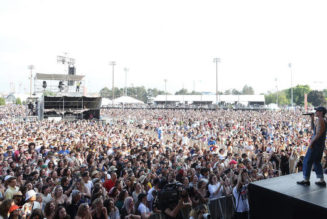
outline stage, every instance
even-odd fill
[[[306,187],[305,186],[297,185],[296,182],[303,179],[302,172],[300,173],[294,174],[268,179],[252,183],[249,186],[249,193],[250,215],[250,219],[266,219],[273,218],[284,219],[316,218],[314,219],[327,218],[327,188],[315,185],[316,177],[314,172],[312,172],[311,181],[311,185]]]

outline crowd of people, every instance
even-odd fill
[[[250,182],[302,171],[303,161],[312,133],[310,126],[310,118],[302,115],[300,111],[245,111],[223,110],[210,111],[182,110],[101,110],[103,120],[55,121],[26,121],[19,119],[25,116],[26,108],[22,106],[11,105],[0,108],[0,173],[2,182],[0,186],[0,218],[30,218],[65,219],[69,218],[106,219],[133,218],[144,219],[152,217],[165,218],[190,218],[194,219],[207,218],[207,214],[219,215],[216,200],[230,196],[234,197],[233,209],[237,218],[247,218],[249,207],[247,196],[247,186]],[[324,155],[322,165],[326,168],[326,159]]]

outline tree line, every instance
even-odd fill
[[[304,97],[306,93],[307,95],[307,102],[313,106],[321,106],[326,104],[327,90],[326,88],[322,91],[315,90],[311,90],[310,86],[308,85],[298,85],[295,87],[293,87],[293,98],[293,102],[295,106],[304,106]],[[275,103],[279,105],[279,106],[283,106],[290,105],[292,97],[291,98],[292,89],[290,88],[284,90],[273,92],[268,92],[265,96],[265,102],[266,104]]]
[[[151,88],[147,89],[143,86],[138,86],[140,87],[128,87],[126,91],[124,88],[119,88],[115,87],[114,90],[114,97],[117,98],[125,95],[135,98],[144,102],[147,103],[153,98],[159,95],[165,95],[166,93],[165,91],[154,88]],[[252,95],[254,94],[254,90],[251,86],[245,85],[242,90],[231,89],[224,92],[219,92],[219,94],[230,95]],[[194,91],[194,90],[189,92],[187,89],[183,88],[175,92],[175,95],[201,95],[202,93],[198,91]],[[100,90],[100,96],[106,98],[112,98],[112,89],[107,88],[109,87],[105,87]],[[169,96],[171,93],[166,92]]]

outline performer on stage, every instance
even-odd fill
[[[82,82],[78,81],[76,84],[76,92],[79,92],[80,86]]]
[[[315,183],[320,186],[326,186],[326,182],[324,181],[323,172],[321,161],[323,153],[325,147],[326,133],[326,122],[324,118],[327,111],[325,107],[317,107],[315,114],[311,115],[311,126],[313,130],[313,135],[310,142],[303,164],[303,172],[304,180],[296,182],[298,184],[308,186],[310,185],[310,177],[312,166],[314,164],[314,169],[319,180]],[[314,115],[318,118],[315,125],[314,119]]]

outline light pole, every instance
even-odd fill
[[[167,83],[167,79],[164,79],[165,85],[165,107],[166,109],[167,99],[167,85],[166,87]]]
[[[115,98],[114,93],[114,67],[116,64],[116,62],[114,61],[112,61],[108,64],[112,65],[112,105],[114,105],[114,96]]]
[[[128,68],[124,68],[125,74],[125,90],[124,95],[127,96],[127,74],[129,70]]]
[[[30,97],[32,97],[32,72],[34,68],[34,65],[29,65],[28,68],[30,71]]]
[[[214,58],[213,60],[216,64],[216,103],[218,107],[218,62],[219,64],[221,60],[219,59],[221,58]]]
[[[278,80],[279,79],[275,78],[276,86],[276,103],[278,107],[279,98],[278,89]]]
[[[294,105],[293,100],[293,80],[292,67],[292,63],[289,63],[288,65],[290,69],[291,77],[291,105],[293,109],[293,103]]]

